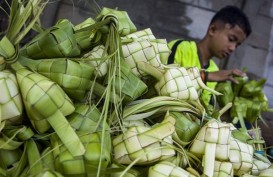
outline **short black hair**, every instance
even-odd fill
[[[233,27],[237,25],[243,30],[247,37],[248,36],[249,36],[252,30],[251,31],[251,26],[249,21],[248,18],[242,10],[235,6],[226,6],[218,11],[213,17],[210,23],[211,24],[216,21],[221,21],[221,22],[230,24]]]

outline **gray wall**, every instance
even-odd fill
[[[272,29],[273,15],[272,0],[99,0],[98,3],[101,7],[117,8],[121,10],[127,11],[131,19],[139,30],[147,28],[151,28],[154,34],[158,38],[166,38],[168,41],[179,38],[199,40],[204,36],[209,22],[214,13],[224,6],[229,5],[235,5],[242,9],[249,17],[253,31],[249,37],[228,60],[222,61],[214,60],[223,68],[240,68],[247,67],[249,76],[254,79],[259,79],[263,77],[267,77],[267,82],[264,90],[269,100],[270,107],[273,107],[273,49],[273,27]],[[94,9],[95,5],[90,1],[91,6],[87,5],[84,0],[61,0],[51,4],[46,9],[42,20],[45,27],[49,27],[55,23],[57,19],[64,18],[69,19],[72,23],[76,24],[81,22],[89,16],[94,17]],[[263,130],[263,135],[269,144],[273,146],[273,137],[271,137],[272,131],[268,128],[261,125]],[[263,115],[264,119],[268,120],[270,125],[273,125],[272,114],[267,113]]]

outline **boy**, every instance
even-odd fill
[[[171,41],[168,46],[173,50],[168,60],[168,64],[175,63],[185,67],[197,66],[200,70],[203,81],[207,84],[208,87],[215,89],[216,83],[222,81],[229,80],[236,83],[236,81],[233,77],[234,75],[239,76],[243,76],[246,74],[238,69],[223,70],[219,70],[217,66],[211,58],[215,57],[220,59],[229,57],[232,52],[250,35],[251,31],[251,27],[248,19],[246,15],[238,8],[234,6],[226,6],[216,13],[212,19],[207,30],[205,37],[198,42],[190,41],[179,40]],[[202,95],[202,99],[205,103],[209,103],[210,97],[209,92],[204,91],[204,94]]]

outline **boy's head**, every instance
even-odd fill
[[[206,43],[208,50],[211,55],[216,57],[220,59],[229,57],[244,40],[250,35],[251,31],[251,27],[248,19],[244,13],[241,10],[234,6],[226,6],[216,13],[212,19],[209,25],[207,33],[205,37],[204,41],[208,41]]]
[[[237,25],[243,30],[247,37],[248,36],[249,36],[251,32],[251,26],[249,21],[247,17],[240,9],[235,6],[226,6],[218,11],[214,16],[211,21],[210,24],[212,24],[216,22],[221,22],[224,24],[229,24],[232,26],[230,27],[235,27]]]

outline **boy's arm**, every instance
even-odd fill
[[[219,82],[229,80],[235,83],[237,83],[237,80],[232,77],[235,76],[240,76],[242,77],[246,75],[245,73],[238,69],[230,69],[228,70],[222,70],[214,72],[208,72],[207,75],[207,81],[212,82]]]

